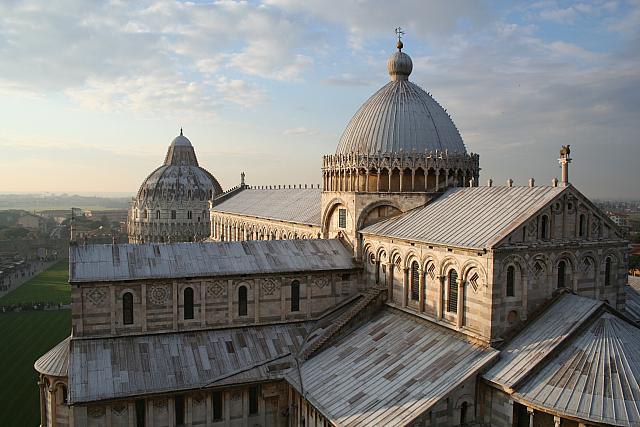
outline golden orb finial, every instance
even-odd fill
[[[398,39],[397,46],[397,47],[400,52],[403,47],[403,44],[401,40],[402,36],[404,33],[401,27],[398,27],[394,29]]]

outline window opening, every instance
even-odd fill
[[[507,276],[506,293],[508,297],[512,297],[515,296],[515,269],[513,266],[509,266],[507,270]]]
[[[541,238],[544,239],[548,239],[548,217],[545,215],[544,214],[541,218]]]
[[[300,305],[300,285],[299,281],[295,280],[291,283],[291,312],[295,312],[299,311]]]
[[[223,418],[223,405],[222,392],[218,391],[212,393],[212,403],[213,421],[221,421]]]
[[[411,294],[411,300],[415,301],[419,300],[419,265],[417,261],[413,261],[411,265],[411,290],[410,288]]]
[[[339,212],[339,228],[346,228],[346,209],[339,209],[338,214]]]
[[[245,286],[241,286],[238,290],[238,315],[241,316],[246,316],[247,314],[247,287]]]
[[[456,270],[450,270],[448,279],[449,285],[447,312],[453,312],[453,313],[457,312],[458,296],[458,286],[457,282],[458,276]]]
[[[249,388],[249,415],[253,415],[258,414],[258,386],[254,386]]]
[[[565,261],[560,261],[558,265],[558,267],[557,288],[560,288],[565,287],[565,273],[566,265]]]
[[[184,289],[183,297],[184,307],[184,319],[186,320],[194,318],[194,292],[192,288],[188,287]]]
[[[136,427],[145,427],[145,419],[146,415],[145,400],[141,399],[137,399],[135,402],[136,423]]]
[[[184,425],[184,414],[185,410],[184,405],[184,396],[180,395],[179,395],[174,398],[175,405],[175,423],[177,427],[185,426]]]
[[[133,324],[133,294],[130,292],[126,292],[122,298],[123,320],[123,324],[126,325]]]

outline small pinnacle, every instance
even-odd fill
[[[181,126],[180,131],[180,136],[183,136],[183,130]]]

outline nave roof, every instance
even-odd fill
[[[79,245],[70,247],[70,283],[109,281],[120,281],[165,278],[205,277],[245,274],[261,274],[295,272],[342,270],[351,269],[356,267],[352,252],[336,239],[296,239],[291,240],[227,242],[170,243],[164,244],[159,243],[103,245]]]

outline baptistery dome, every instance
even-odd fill
[[[388,60],[387,67],[391,80],[366,101],[353,117],[347,126],[337,147],[336,154],[345,154],[352,153],[372,155],[386,153],[444,151],[451,153],[466,153],[466,149],[459,132],[449,115],[430,95],[417,85],[408,80],[413,68],[411,57],[399,49]]]
[[[214,176],[205,169],[200,167],[192,144],[183,134],[181,129],[180,135],[173,140],[168,149],[164,164],[156,169],[143,181],[133,202],[129,215],[128,234],[131,243],[203,240],[209,236],[209,228],[208,201],[222,193],[222,188]]]

